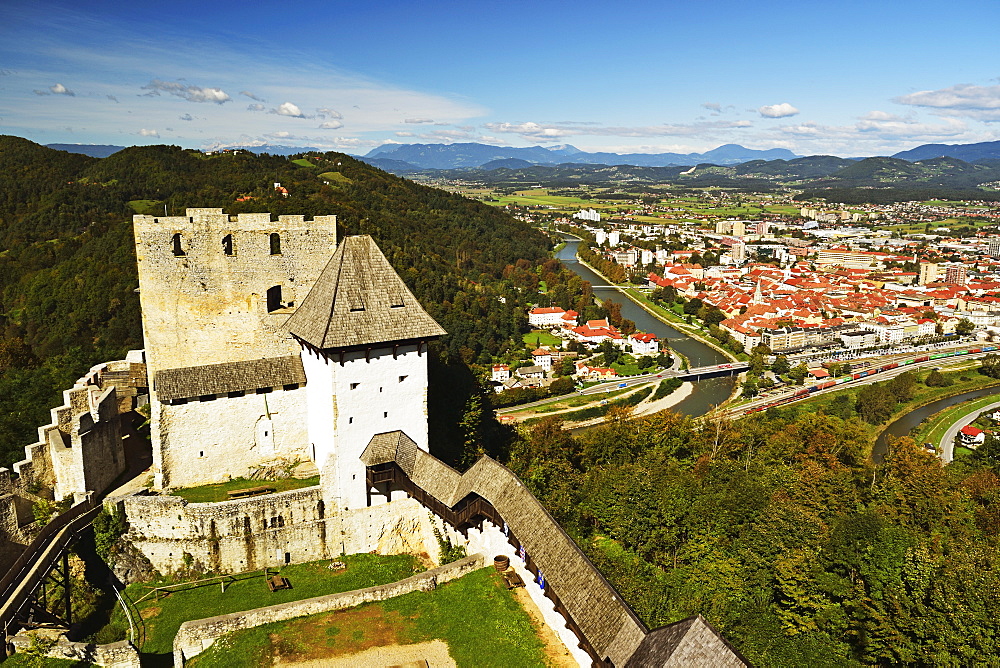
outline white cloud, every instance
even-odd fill
[[[1000,109],[1000,86],[978,86],[971,84],[958,84],[948,88],[932,91],[923,91],[896,97],[893,101],[901,104],[926,107],[960,109]]]
[[[738,121],[706,121],[690,124],[667,124],[648,126],[612,126],[569,124],[541,124],[533,122],[516,123],[487,123],[482,126],[495,132],[516,134],[526,139],[534,141],[554,141],[564,137],[575,136],[609,136],[632,137],[677,136],[690,136],[718,130],[746,128],[753,126],[750,121],[740,120]]]
[[[721,113],[722,107],[720,103],[707,102],[700,105],[703,108],[713,111],[717,113]]]
[[[75,96],[74,92],[68,89],[61,83],[57,83],[52,86],[48,89],[54,94],[71,96]]]
[[[334,120],[332,121],[325,121],[319,125],[319,129],[339,129],[343,127],[343,123],[339,121]]]
[[[393,134],[398,137],[414,137],[415,135],[414,133],[410,132],[404,132],[398,131]]]
[[[404,123],[409,124],[429,124],[436,122],[432,119],[426,118],[409,118],[404,120]]]
[[[790,104],[786,102],[778,104],[761,106],[757,110],[762,117],[771,118],[783,118],[793,116],[799,114],[799,110]]]
[[[243,90],[239,94],[254,100],[258,102],[266,102],[266,99],[260,97],[248,91]]]
[[[257,103],[247,105],[247,110],[252,111],[263,111],[266,109],[265,105]]]
[[[178,117],[180,120],[187,121],[193,121],[194,117],[190,114],[186,113]]]
[[[145,137],[159,137],[158,131],[154,129],[148,129],[144,128],[139,131],[139,135]]]
[[[330,118],[338,120],[343,120],[343,114],[331,108],[324,107],[322,108],[317,108],[316,111],[318,117],[323,118]]]
[[[143,90],[149,90],[148,96],[158,95],[162,92],[179,97],[192,102],[212,102],[218,104],[223,104],[232,98],[220,88],[201,87],[193,85],[186,85],[178,81],[174,82],[168,82],[157,79],[153,79],[150,83],[142,87]]]
[[[988,86],[980,86],[972,84],[957,84],[950,87],[937,90],[920,91],[894,98],[895,103],[932,109],[938,115],[965,117],[985,122],[1000,122],[1000,85]]]
[[[300,118],[307,118],[298,106],[290,102],[284,102],[275,109],[271,109],[268,113],[284,116]]]

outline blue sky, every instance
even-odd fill
[[[83,3],[7,0],[0,7],[0,131],[44,143],[175,144],[199,149],[236,143],[313,146],[362,154],[383,142],[428,143],[473,141],[514,146],[571,144],[582,149],[621,152],[695,152],[732,142],[759,149],[785,147],[798,153],[850,156],[889,154],[924,143],[967,143],[1000,139],[1000,3],[959,0],[945,3],[916,0],[802,2],[705,0],[698,2],[366,2],[112,2],[97,0]]]

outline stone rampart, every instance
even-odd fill
[[[124,539],[132,543],[162,574],[188,569],[205,572],[240,572],[322,559],[345,553],[376,552],[383,554],[403,553],[433,555],[438,552],[430,514],[412,499],[402,499],[354,511],[328,512],[323,503],[321,489],[317,486],[248,498],[212,503],[190,503],[178,496],[135,495],[120,500],[129,526]]]
[[[231,632],[298,617],[351,608],[369,602],[385,600],[416,591],[431,591],[439,585],[458,578],[484,566],[484,557],[481,553],[466,558],[390,584],[319,597],[183,623],[174,639],[174,664],[176,668],[183,666],[185,661],[197,655],[209,647],[220,637]]]
[[[110,668],[140,668],[141,664],[138,650],[130,642],[124,641],[103,645],[88,643],[71,642],[62,637],[51,647],[46,655],[47,658],[59,659],[82,662]],[[16,652],[25,652],[31,648],[31,638],[25,634],[18,634],[10,641]]]

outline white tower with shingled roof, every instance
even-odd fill
[[[327,506],[332,511],[367,507],[368,495],[365,466],[360,456],[374,435],[397,430],[402,431],[422,449],[428,451],[427,402],[427,343],[446,332],[426,313],[369,236],[352,236],[344,239],[295,313],[288,320],[284,328],[299,342],[307,383],[309,452],[320,470]]]

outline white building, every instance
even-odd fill
[[[594,208],[580,210],[573,214],[572,217],[579,220],[583,220],[595,222],[599,222],[601,220],[601,216]]]
[[[538,307],[531,309],[528,313],[528,322],[530,326],[538,328],[558,327],[563,324],[566,311],[560,307]]]
[[[631,347],[632,354],[637,355],[657,355],[659,352],[659,342],[656,336],[651,333],[646,333],[636,332],[628,337],[628,342]]]

